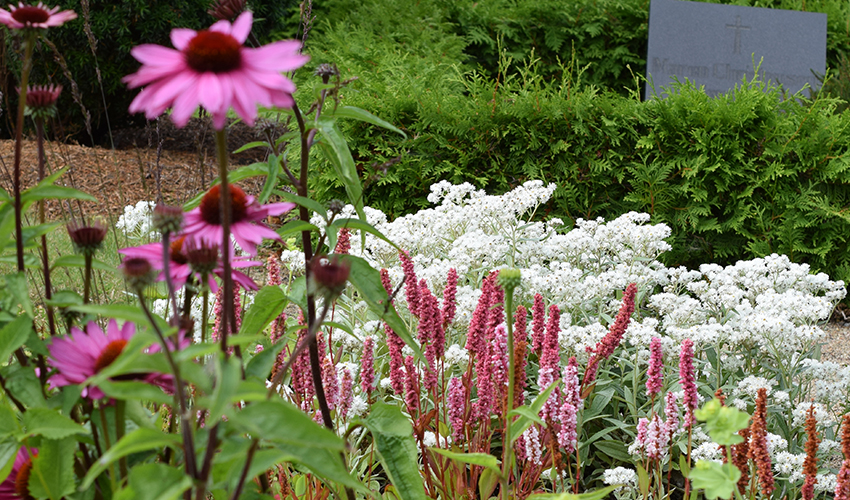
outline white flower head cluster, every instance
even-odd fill
[[[817,422],[817,425],[824,427],[829,427],[835,424],[836,422],[832,415],[828,410],[826,406],[820,403],[804,402],[800,402],[792,411],[792,417],[793,415],[792,425],[801,427],[805,425],[809,408],[814,405],[815,409],[814,416]]]
[[[620,490],[626,487],[635,487],[637,484],[637,474],[635,470],[623,467],[617,467],[613,469],[606,469],[603,473],[603,480],[606,485],[613,485],[617,484],[624,486],[617,489]]]
[[[116,229],[121,230],[126,236],[134,238],[141,239],[150,237],[153,231],[151,216],[157,203],[150,201],[139,201],[135,206],[131,205],[125,206],[123,214],[118,219],[115,225]]]

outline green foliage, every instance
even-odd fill
[[[843,280],[850,278],[850,261],[845,253],[850,201],[847,183],[850,117],[835,111],[842,101],[828,97],[780,99],[780,90],[756,80],[743,82],[727,95],[712,99],[689,83],[678,84],[664,98],[642,102],[635,91],[629,97],[587,85],[575,59],[564,64],[562,79],[545,81],[537,59],[513,63],[504,51],[499,82],[459,64],[435,63],[440,75],[419,71],[426,58],[408,64],[410,57],[386,50],[375,62],[378,72],[361,65],[344,48],[324,55],[336,57],[345,78],[357,75],[362,79],[343,95],[345,104],[368,109],[407,132],[409,140],[368,124],[345,124],[351,153],[364,185],[365,203],[395,217],[427,206],[428,187],[436,181],[469,182],[490,192],[505,192],[532,178],[556,183],[558,188],[542,215],[558,215],[569,223],[578,218],[615,217],[629,211],[643,211],[671,227],[673,251],[664,255],[665,264],[731,263],[739,259],[779,253]],[[344,198],[344,191],[335,170],[320,163],[312,182],[319,199]]]
[[[169,35],[173,28],[205,29],[216,20],[206,12],[214,2],[210,0],[145,1],[141,0],[90,0],[82,3],[76,0],[62,0],[56,6],[76,11],[79,17],[60,28],[51,29],[47,35],[63,57],[78,89],[82,103],[90,113],[95,141],[107,141],[107,124],[114,129],[133,123],[142,123],[143,115],[132,117],[126,113],[129,104],[138,91],[129,91],[120,79],[138,69],[139,65],[129,52],[133,47],[147,42],[171,47]],[[53,50],[47,44],[40,44],[36,52],[31,83],[38,84],[51,82],[61,84],[66,87],[59,101],[65,132],[81,133],[82,140],[89,140],[84,128],[85,116],[72,96],[72,84],[57,66]],[[261,0],[250,2],[255,20],[253,33],[263,44],[274,38],[293,38],[297,33],[285,27],[284,20],[299,3],[294,0],[274,1]],[[17,81],[6,80],[5,87],[1,89],[11,105],[6,109],[16,109],[17,104],[11,100]],[[12,55],[16,44],[9,32],[5,31],[7,55]],[[18,64],[19,55],[7,58],[13,66]],[[87,21],[83,4],[88,4],[89,16]],[[7,120],[14,118],[14,113],[6,113]],[[20,72],[16,70],[9,73],[16,75]],[[85,32],[88,26],[91,37]]]

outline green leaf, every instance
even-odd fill
[[[388,243],[393,247],[400,250],[400,247],[390,240],[373,226],[362,220],[350,218],[345,218],[343,219],[336,219],[331,225],[335,227],[342,228],[344,227],[353,230],[360,230],[371,234]]]
[[[369,123],[389,130],[401,134],[405,139],[408,136],[401,130],[394,126],[390,123],[360,108],[352,106],[338,106],[333,112],[333,116],[339,118],[350,118]]]
[[[379,401],[374,404],[370,413],[363,423],[371,432],[378,455],[390,481],[395,487],[402,500],[426,499],[422,478],[419,472],[417,448],[412,434],[413,430],[409,420],[405,417],[397,406],[391,406]]]
[[[350,265],[349,282],[359,291],[360,295],[367,303],[372,311],[391,327],[396,334],[412,349],[414,353],[424,363],[425,359],[419,347],[410,334],[405,323],[400,317],[393,306],[388,303],[389,297],[381,282],[380,273],[369,265],[364,259],[346,254],[341,261]]]
[[[14,462],[20,447],[18,440],[12,437],[7,437],[0,439],[0,482],[3,482],[9,475],[14,465]]]
[[[82,255],[74,254],[71,255],[65,255],[58,258],[53,262],[52,269],[63,267],[85,268],[85,260]],[[95,269],[113,274],[117,274],[118,271],[114,265],[110,265],[96,259],[92,259],[92,268]]]
[[[612,485],[596,490],[579,494],[559,493],[561,494],[536,494],[526,497],[530,500],[601,500],[606,498],[609,494],[622,485]]]
[[[232,397],[241,379],[241,361],[236,356],[223,359],[220,357],[215,357],[217,377],[216,378],[217,382],[210,397],[211,401],[209,408],[209,422],[218,422],[227,406],[231,404]]]
[[[237,412],[230,408],[227,414],[229,420],[249,434],[262,438],[267,441],[316,448],[323,448],[338,451],[344,450],[344,443],[336,434],[317,424],[308,416],[294,405],[279,399],[273,399],[252,404]]]
[[[650,479],[648,474],[646,470],[639,464],[635,464],[638,480],[638,486],[639,490],[644,497],[648,495],[650,483]]]
[[[319,477],[342,484],[364,494],[369,493],[360,481],[353,477],[343,465],[341,454],[326,448],[317,448],[309,446],[302,446],[291,443],[276,443],[276,448],[285,454],[283,460],[291,461],[304,465],[312,472]]]
[[[317,201],[291,193],[284,191],[275,191],[275,193],[284,199],[302,206],[311,210],[327,221],[327,209]]]
[[[336,125],[335,120],[323,116],[318,119],[318,132],[322,139],[316,144],[334,168],[339,181],[343,183],[350,202],[355,208],[360,219],[367,220],[363,208],[364,202],[362,194],[362,187],[353,158],[343,135]]]
[[[696,410],[694,413],[697,419],[701,421],[706,421],[706,428],[713,441],[719,445],[731,445],[741,443],[745,439],[736,433],[749,425],[750,415],[733,407],[722,405],[718,399],[714,398],[704,404],[702,408]]]
[[[148,463],[134,466],[129,473],[128,485],[113,496],[114,500],[174,500],[182,497],[183,492],[192,487],[192,480],[179,469],[160,463]]]
[[[478,483],[479,497],[482,499],[486,499],[490,498],[494,490],[500,479],[500,474],[494,473],[492,470],[486,469],[480,475]]]
[[[498,474],[502,474],[499,465],[500,461],[495,456],[484,453],[458,453],[443,449],[434,447],[429,447],[428,449],[433,452],[447,457],[458,462],[481,466],[491,470]]]
[[[237,154],[253,148],[265,146],[269,146],[268,142],[262,141],[254,141],[246,144],[234,151],[233,150],[233,154]]]
[[[73,466],[76,441],[72,438],[56,440],[52,439],[42,440],[37,455],[32,461],[33,465],[30,475],[28,486],[31,496],[38,498],[49,498],[53,500],[59,500],[63,497],[74,492],[74,473]]]
[[[312,224],[299,220],[293,220],[286,223],[275,231],[279,236],[283,237],[289,234],[295,233],[299,233],[303,231],[319,231],[318,227]]]
[[[48,439],[62,439],[77,434],[88,434],[88,432],[84,427],[65,416],[61,415],[56,411],[45,408],[32,408],[23,414],[22,419],[22,423],[25,430],[23,436],[31,436],[40,435]]]
[[[614,440],[595,441],[594,446],[608,456],[624,462],[629,462],[632,458],[628,451],[626,446],[622,441]]]
[[[271,153],[267,161],[268,171],[265,183],[257,201],[261,204],[264,204],[268,200],[274,189],[277,185],[278,177],[281,171],[281,159],[276,155]]]
[[[22,346],[29,336],[32,329],[32,320],[30,316],[17,316],[16,319],[9,323],[0,330],[0,360],[6,361],[15,350]]]
[[[114,462],[122,457],[135,453],[162,447],[170,447],[174,449],[180,449],[182,445],[180,436],[172,434],[166,434],[157,430],[146,428],[139,428],[127,434],[105,452],[103,456],[94,463],[84,478],[80,487],[82,489],[88,489],[96,478]]]
[[[112,318],[119,319],[136,323],[137,327],[140,325],[150,325],[149,320],[140,307],[134,305],[114,304],[105,304],[103,305],[93,304],[69,306],[69,310],[80,312],[86,314],[92,314],[104,316],[108,318]],[[161,329],[166,330],[169,328],[167,323],[160,317],[154,315],[158,325]]]
[[[43,395],[41,382],[35,374],[32,366],[23,366],[15,364],[3,368],[4,374],[3,374],[6,379],[6,388],[20,401],[28,408],[46,408],[46,402]]]
[[[711,461],[699,460],[691,471],[689,477],[695,489],[703,489],[707,498],[711,499],[718,498],[729,498],[732,494],[742,474],[735,465],[730,463],[722,464]]]
[[[278,318],[287,304],[288,300],[286,295],[280,286],[264,286],[255,295],[253,303],[246,313],[239,331],[239,335],[255,335],[261,333],[274,319]]]
[[[5,438],[11,436],[15,436],[19,434],[21,430],[16,412],[6,405],[6,401],[0,401],[0,438]]]
[[[22,203],[46,199],[73,199],[85,201],[97,202],[98,201],[94,196],[79,190],[70,187],[50,185],[39,185],[39,186],[29,189],[20,194]]]
[[[523,432],[535,422],[543,425],[542,419],[540,419],[539,414],[551,394],[558,385],[557,380],[549,386],[534,399],[530,405],[524,405],[510,411],[508,415],[517,415],[520,417],[511,425],[511,443],[513,443],[521,436]]]
[[[5,277],[6,286],[8,291],[21,306],[31,319],[33,316],[33,307],[29,297],[26,276],[23,272],[19,272],[12,274],[7,274]]]
[[[255,377],[261,380],[267,379],[279,354],[286,345],[285,339],[281,339],[276,343],[263,348],[263,351],[253,356],[247,364],[245,371],[247,378]]]
[[[170,396],[157,386],[148,383],[137,381],[120,381],[116,382],[106,380],[98,382],[97,387],[103,391],[108,396],[116,399],[150,401],[162,404],[169,404],[173,403],[173,396]]]

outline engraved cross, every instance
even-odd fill
[[[741,30],[750,30],[751,26],[742,26],[740,16],[736,16],[736,24],[726,24],[726,29],[735,29],[735,36],[733,52],[735,54],[741,54]]]

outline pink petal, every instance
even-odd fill
[[[286,92],[274,92],[272,95],[272,105],[276,107],[283,108],[291,108],[294,104],[294,100],[291,94]]]
[[[252,12],[248,11],[241,13],[234,22],[230,33],[239,43],[244,44],[247,39],[252,27],[252,20],[253,22]]]
[[[197,93],[189,90],[195,85],[198,79],[197,73],[187,70],[172,76],[171,78],[163,82],[161,86],[158,86],[155,92],[151,97],[152,105],[155,106],[165,105],[173,103],[179,98],[187,98],[187,96],[194,99],[197,107],[198,98]]]
[[[170,36],[173,45],[177,50],[181,51],[185,49],[188,44],[198,33],[194,30],[183,28],[172,29]]]
[[[301,46],[300,42],[293,40],[285,40],[276,42],[257,48],[246,48],[243,52],[243,63],[249,65],[255,69],[280,72],[294,70],[304,65],[311,57],[298,53]]]
[[[209,31],[213,31],[222,33],[230,35],[232,30],[231,23],[226,20],[220,20],[210,26]]]
[[[222,95],[222,89],[217,75],[211,72],[205,72],[200,75],[197,85],[199,96],[199,100],[201,105],[213,114],[221,112],[223,102]],[[226,108],[223,110],[226,112]]]
[[[185,65],[185,60],[184,56],[180,51],[154,44],[144,44],[134,47],[131,51],[131,55],[144,65],[158,67],[169,67],[179,65],[177,64]]]
[[[171,119],[178,128],[181,128],[186,125],[193,114],[198,107],[199,103],[199,97],[197,92],[193,91],[188,91],[179,95],[173,102]]]

